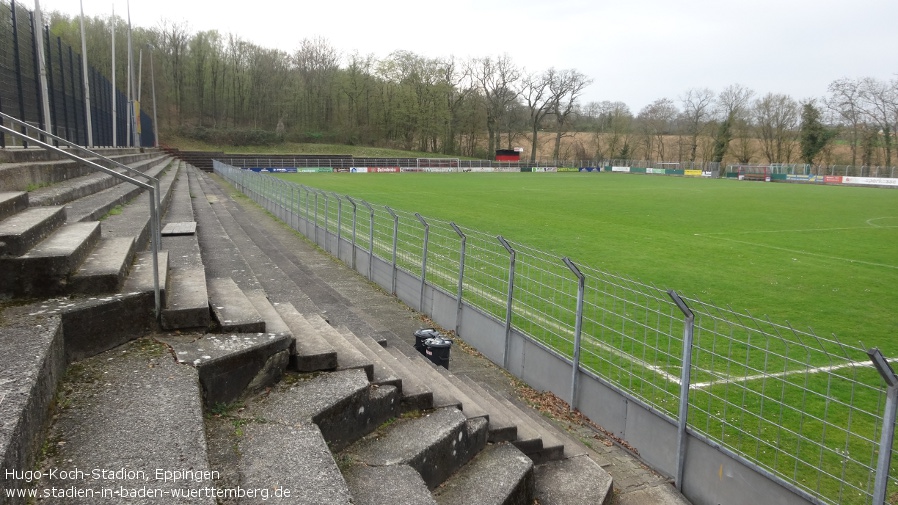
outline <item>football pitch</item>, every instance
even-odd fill
[[[590,173],[450,174],[413,173],[393,174],[282,174],[285,180],[362,199],[370,203],[455,223],[465,229],[500,235],[511,241],[570,258],[577,263],[632,278],[714,304],[804,330],[854,346],[879,347],[887,357],[898,356],[898,317],[898,191],[873,188],[750,182],[728,180]]]

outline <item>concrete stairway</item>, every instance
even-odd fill
[[[609,476],[554,428],[502,393],[478,383],[475,377],[455,374],[435,367],[397,337],[374,325],[363,307],[353,306],[330,288],[310,281],[307,264],[283,253],[236,205],[209,176],[179,161],[163,174],[167,223],[196,223],[196,233],[163,236],[164,307],[158,326],[152,319],[148,255],[134,252],[146,245],[145,194],[98,224],[94,233],[111,248],[132,233],[126,268],[100,289],[106,296],[47,297],[70,293],[80,271],[73,267],[45,292],[37,271],[13,280],[23,287],[7,296],[44,296],[35,302],[12,304],[0,312],[0,342],[16,350],[12,356],[0,356],[0,384],[9,384],[9,393],[0,404],[0,444],[5,468],[109,469],[109,479],[74,478],[68,490],[85,494],[56,497],[59,482],[6,478],[3,486],[34,491],[51,503],[97,503],[97,493],[112,493],[117,501],[189,503],[258,503],[275,497],[285,503],[534,503],[607,503],[611,496]],[[3,261],[17,261],[56,232],[39,231],[9,242]],[[46,185],[46,201],[77,208],[99,208],[91,196]],[[0,195],[0,223],[35,208],[20,195]],[[67,209],[56,209],[39,218],[63,229]],[[100,255],[96,248],[92,269],[119,263]],[[165,169],[168,160],[144,159],[147,170]],[[118,185],[94,192],[116,202]],[[84,177],[73,188],[102,183]],[[0,503],[26,503],[25,499],[0,497]],[[331,319],[336,310],[343,313],[339,323]],[[571,495],[571,486],[587,493]],[[47,413],[55,402],[53,421]]]

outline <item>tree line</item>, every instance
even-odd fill
[[[736,83],[718,92],[705,88],[691,88],[675,98],[659,98],[635,113],[620,101],[583,102],[583,93],[593,80],[576,69],[529,70],[505,55],[468,58],[430,58],[400,49],[381,59],[355,52],[343,55],[324,38],[302,39],[294,52],[262,47],[236,35],[209,31],[191,32],[187,24],[164,21],[153,28],[134,28],[132,38],[136,62],[143,53],[139,74],[142,101],[148,105],[151,74],[147,61],[152,52],[160,124],[163,140],[168,132],[216,142],[225,138],[236,143],[264,143],[284,140],[374,145],[460,156],[489,157],[497,149],[529,146],[529,159],[541,154],[557,159],[646,159],[677,162],[778,163],[892,165],[898,121],[898,78],[887,82],[873,78],[841,79],[829,84],[827,96],[797,100],[785,94],[769,93],[762,96]],[[127,83],[126,22],[119,17],[85,18],[88,61],[106,75],[111,67],[111,31],[116,28],[116,83],[122,90]],[[53,12],[50,16],[51,31],[74,47],[80,47],[79,18]]]

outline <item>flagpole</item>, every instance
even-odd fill
[[[91,110],[88,69],[86,43],[86,39],[84,27],[83,0],[80,0],[81,11],[80,22],[81,33],[82,53],[82,71],[84,95],[87,137],[87,147],[93,147],[93,137],[91,115]]]
[[[116,71],[115,32],[116,21],[114,9],[114,3],[112,9],[111,31],[112,35],[111,45],[112,51],[111,77],[112,89],[112,143],[113,147],[117,147],[117,105],[116,82]]]

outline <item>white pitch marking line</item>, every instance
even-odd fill
[[[807,251],[797,250],[769,245],[754,242],[738,240],[724,237],[716,237],[706,236],[711,238],[743,244],[788,252],[801,255],[812,256],[841,262],[862,264],[871,266],[898,270],[898,266],[865,261],[856,259],[844,258],[809,252]]]
[[[694,384],[690,385],[690,389],[701,389],[723,383],[727,383],[746,382],[754,380],[778,378],[805,373],[812,373],[829,372],[851,367],[871,367],[873,362],[859,362],[853,361],[838,365],[792,370],[770,374],[759,374],[731,379],[724,379]],[[892,363],[898,362],[898,358],[889,358],[885,361]]]

